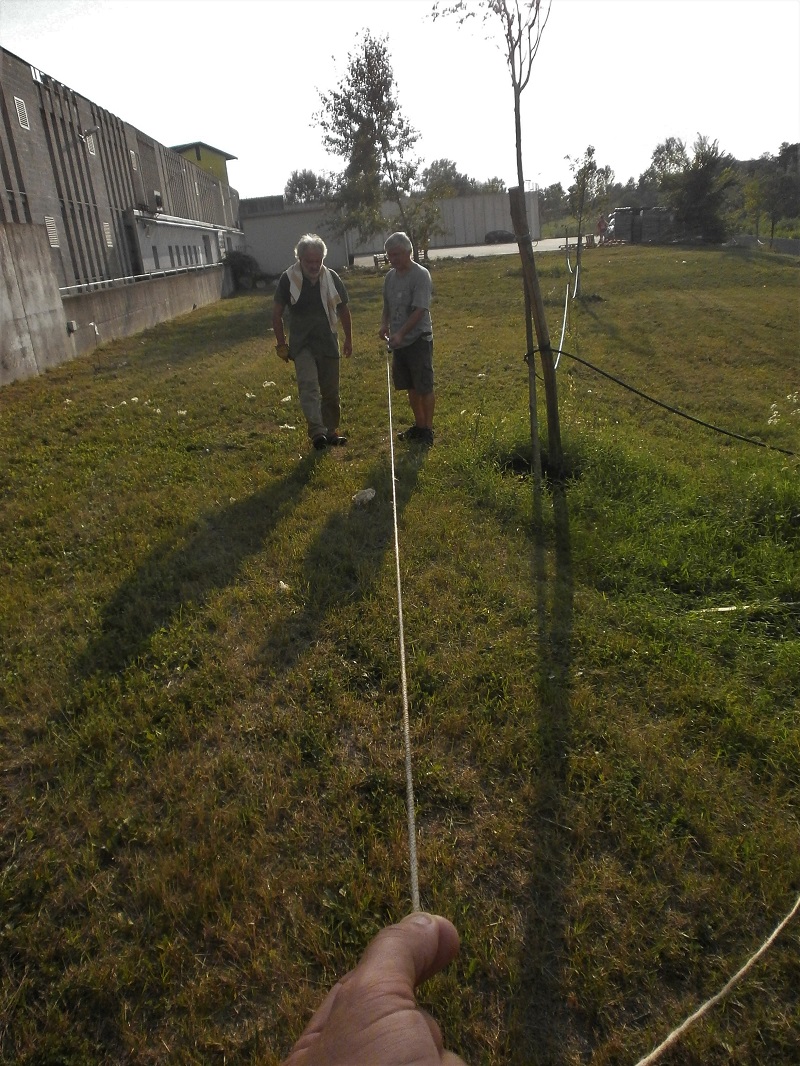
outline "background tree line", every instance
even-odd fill
[[[779,236],[800,238],[800,144],[783,143],[775,154],[766,153],[756,160],[739,161],[721,150],[717,142],[700,133],[689,151],[681,139],[670,136],[653,150],[650,166],[637,179],[630,178],[626,184],[618,183],[609,167],[597,168],[588,176],[580,170],[595,153],[591,145],[585,157],[570,166],[576,181],[565,190],[558,182],[539,191],[539,205],[543,236],[562,234],[566,224],[577,225],[582,177],[586,182],[583,211],[599,214],[618,208],[670,208],[674,214],[677,236],[719,242],[739,231],[772,238]]]

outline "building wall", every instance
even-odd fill
[[[60,294],[52,266],[48,236],[45,227],[18,223],[0,223],[0,256],[3,266],[0,282],[0,386],[16,380],[35,376],[72,357]]]
[[[243,200],[241,206],[241,217],[245,240],[245,250],[257,260],[262,272],[277,275],[294,262],[294,248],[299,238],[308,233],[316,233],[324,239],[328,248],[326,264],[336,270],[347,267],[349,262],[348,244],[345,238],[334,236],[325,220],[331,210],[326,206],[309,204],[303,205],[283,206],[281,198],[262,198],[253,201]]]
[[[326,221],[330,214],[330,205],[285,205],[281,197],[264,197],[242,200],[240,206],[242,227],[245,235],[245,250],[255,257],[264,272],[277,274],[294,260],[293,249],[299,237],[308,232],[317,232],[324,238],[329,249],[327,263],[335,269],[347,266],[352,255],[367,255],[382,251],[386,237],[401,225],[398,205],[388,202],[383,204],[383,215],[391,221],[390,228],[359,245],[355,233],[340,238],[333,236]],[[484,243],[487,232],[498,229],[513,230],[507,192],[446,199],[439,203],[443,233],[435,235],[429,245],[436,248],[460,247]],[[529,191],[525,195],[531,239],[538,240],[541,234],[537,192]]]
[[[233,288],[229,270],[219,263],[213,267],[195,269],[162,277],[153,277],[123,285],[64,297],[62,315],[69,326],[70,358],[83,355],[111,340],[132,335],[232,294]]]
[[[0,49],[0,168],[6,192],[0,199],[0,221],[24,224],[43,224],[47,227],[53,266],[62,288],[142,274],[153,267],[152,247],[168,249],[169,240],[144,241],[144,225],[159,226],[161,218],[188,221],[210,238],[208,242],[177,239],[172,244],[181,251],[181,267],[195,242],[207,261],[218,262],[224,247],[241,245],[238,194],[225,182],[4,49]]]
[[[233,286],[230,272],[223,264],[197,268],[66,296],[60,292],[53,269],[47,232],[45,226],[0,222],[0,254],[4,267],[0,281],[0,385],[37,375],[61,363],[84,354],[113,339],[128,336],[232,294]]]

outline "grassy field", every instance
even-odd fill
[[[616,247],[585,252],[582,300],[572,302],[564,349],[664,402],[771,448],[757,447],[678,418],[564,355],[557,371],[567,477],[533,492],[520,268],[514,257],[434,263],[437,390],[436,446],[428,453],[397,445],[397,489],[423,907],[451,916],[463,937],[460,959],[423,992],[452,1046],[473,1066],[627,1066],[645,1054],[747,961],[800,893],[800,334],[797,260],[734,251]],[[383,924],[408,912],[409,898],[385,357],[377,341],[381,279],[366,271],[349,275],[357,351],[343,367],[344,448],[319,456],[306,442],[292,371],[274,357],[269,294],[231,298],[0,393],[3,460],[0,466],[0,804],[0,1061],[24,1064],[278,1064],[328,987]],[[662,1061],[674,1064],[759,1066],[800,1061],[800,955],[796,922],[743,983]],[[561,256],[537,259],[552,335],[558,341],[568,273]],[[408,423],[404,396],[394,396],[395,429]],[[366,508],[351,501],[366,486],[377,492]]]

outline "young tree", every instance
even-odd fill
[[[526,314],[532,446],[536,481],[540,480],[538,432],[536,424],[536,393],[531,316],[535,322],[545,386],[550,454],[553,469],[560,473],[563,466],[555,373],[550,340],[531,242],[524,197],[524,173],[522,160],[521,95],[529,82],[535,57],[550,13],[552,0],[466,0],[456,0],[452,3],[434,4],[433,18],[450,15],[456,17],[460,26],[480,12],[484,25],[490,20],[501,23],[502,47],[513,89],[517,179],[518,187],[509,193],[512,207],[512,220],[516,215],[520,228],[518,234],[523,268]]]
[[[451,3],[434,3],[433,18],[455,16],[460,26],[480,14],[484,24],[491,20],[500,22],[502,35],[502,49],[506,60],[513,89],[517,176],[519,187],[524,189],[524,179],[522,158],[521,115],[521,95],[529,82],[535,57],[549,16],[552,0],[477,0],[457,0]]]
[[[409,232],[403,200],[409,194],[417,172],[417,165],[411,154],[420,136],[403,115],[398,100],[386,37],[375,37],[367,29],[357,41],[355,48],[349,55],[346,73],[334,90],[324,93],[318,90],[322,108],[313,118],[320,128],[325,149],[349,162],[339,183],[338,199],[341,210],[338,229],[358,228],[360,240],[365,240],[385,227],[380,205],[385,197],[397,204],[404,227]]]
[[[287,204],[295,204],[326,201],[332,197],[334,189],[332,180],[324,175],[319,175],[308,169],[293,171],[284,189],[284,196]]]
[[[581,295],[581,272],[583,221],[585,213],[594,197],[598,171],[594,147],[590,145],[581,159],[573,159],[569,156],[565,157],[569,163],[575,181],[569,188],[569,201],[571,210],[577,221],[577,255],[576,280],[574,294],[577,297]]]

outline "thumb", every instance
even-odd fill
[[[399,923],[382,930],[369,944],[358,967],[387,977],[391,974],[408,987],[410,991],[448,965],[459,951],[459,936],[454,926],[446,918],[424,912],[418,912],[406,917]]]

